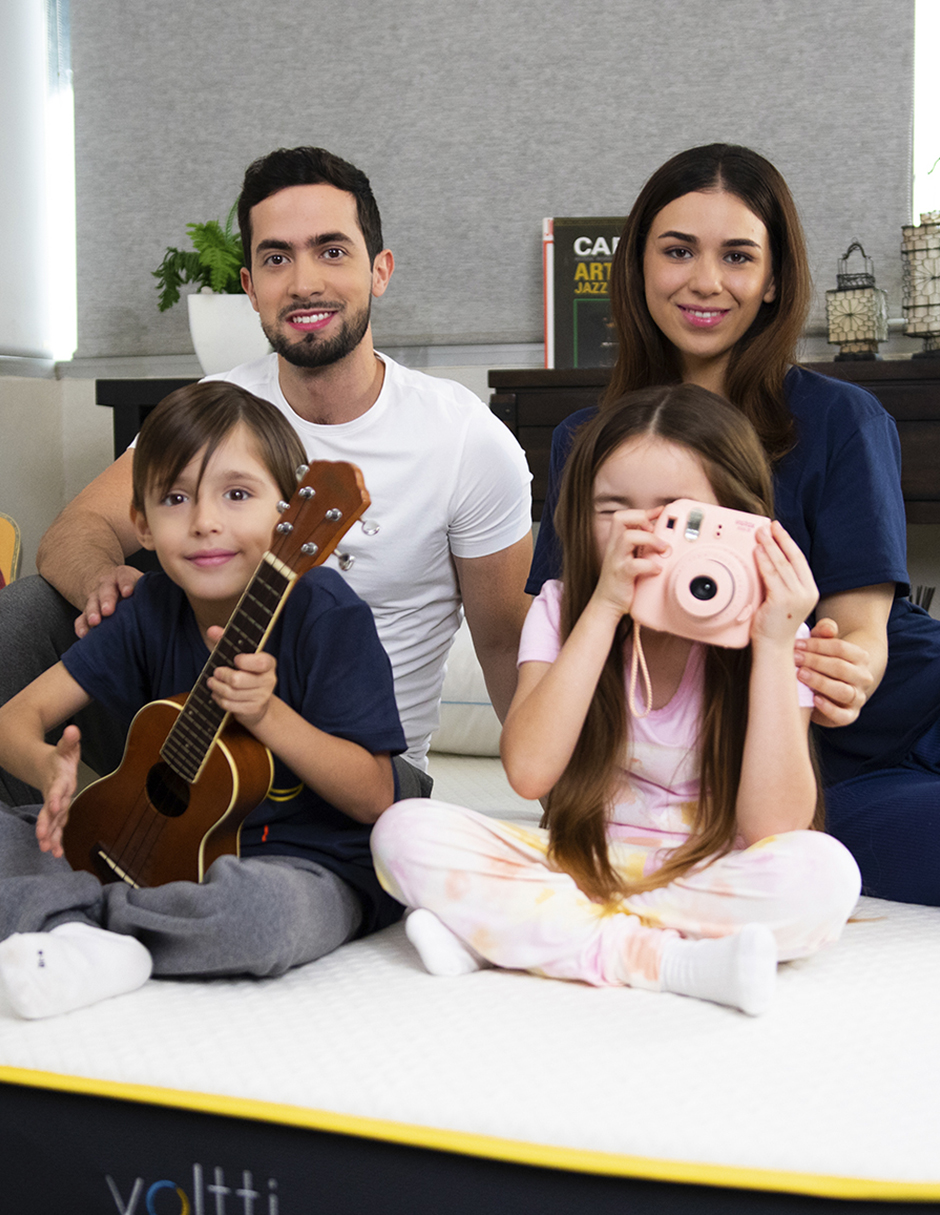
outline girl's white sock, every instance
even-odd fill
[[[64,923],[48,932],[12,935],[0,944],[0,977],[12,1009],[22,1018],[33,1019],[56,1015],[93,1004],[101,1000],[136,990],[151,976],[152,960],[146,948],[134,938],[77,921]]]
[[[679,939],[671,940],[664,949],[661,967],[661,981],[663,990],[735,1007],[750,1015],[758,1015],[766,1011],[772,1000],[776,984],[777,950],[773,934],[764,924],[753,923],[745,926],[734,935],[716,939],[689,940]]]
[[[445,977],[453,977],[470,973],[490,965],[486,960],[457,936],[433,913],[427,909],[419,908],[408,914],[405,924],[406,935],[418,953],[426,969],[430,974]]]

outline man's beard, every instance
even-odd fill
[[[340,361],[357,348],[364,338],[370,322],[371,299],[362,310],[343,320],[339,332],[333,338],[323,339],[316,333],[308,333],[293,341],[279,330],[262,325],[263,330],[274,351],[292,365],[303,368],[314,368],[328,366]]]

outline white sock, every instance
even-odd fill
[[[56,1015],[93,1004],[101,1000],[136,990],[151,976],[152,960],[146,948],[134,938],[75,921],[64,923],[48,932],[12,935],[0,944],[0,978],[12,1008],[20,1017],[32,1019]]]
[[[474,972],[490,965],[486,960],[457,936],[433,913],[427,909],[419,908],[410,912],[405,923],[406,935],[418,953],[426,969],[430,974],[445,977],[453,977]]]
[[[668,943],[662,957],[661,981],[663,990],[735,1007],[748,1014],[756,1016],[766,1011],[772,1000],[776,984],[777,950],[773,934],[764,924],[747,924],[737,934],[717,939],[673,940]]]

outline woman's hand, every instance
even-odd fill
[[[847,725],[854,721],[881,681],[887,662],[887,624],[895,594],[895,584],[885,583],[824,596],[819,603],[818,619],[809,639],[799,639],[796,644],[796,658],[800,680],[814,691],[813,723],[829,728]]]
[[[649,510],[618,510],[600,517],[595,530],[599,543],[604,544],[604,528],[607,533],[600,575],[592,598],[598,604],[613,608],[619,616],[627,615],[632,607],[636,578],[661,572],[664,563],[656,554],[665,551],[668,546],[653,534],[653,524],[663,508]]]
[[[809,566],[803,553],[779,522],[775,521],[768,527],[761,527],[757,533],[756,561],[765,589],[765,600],[755,613],[751,631],[752,642],[761,638],[780,643],[793,644],[798,629],[818,602],[818,591]]]
[[[814,709],[811,720],[816,724],[831,727],[848,725],[856,719],[875,685],[868,652],[859,646],[839,638],[839,627],[833,619],[827,617],[818,621],[811,632],[810,638],[797,640],[795,660],[799,669],[797,677],[814,691]]]

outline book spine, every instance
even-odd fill
[[[545,367],[550,369],[555,367],[554,264],[554,218],[543,218],[542,229],[543,295],[545,350]]]

